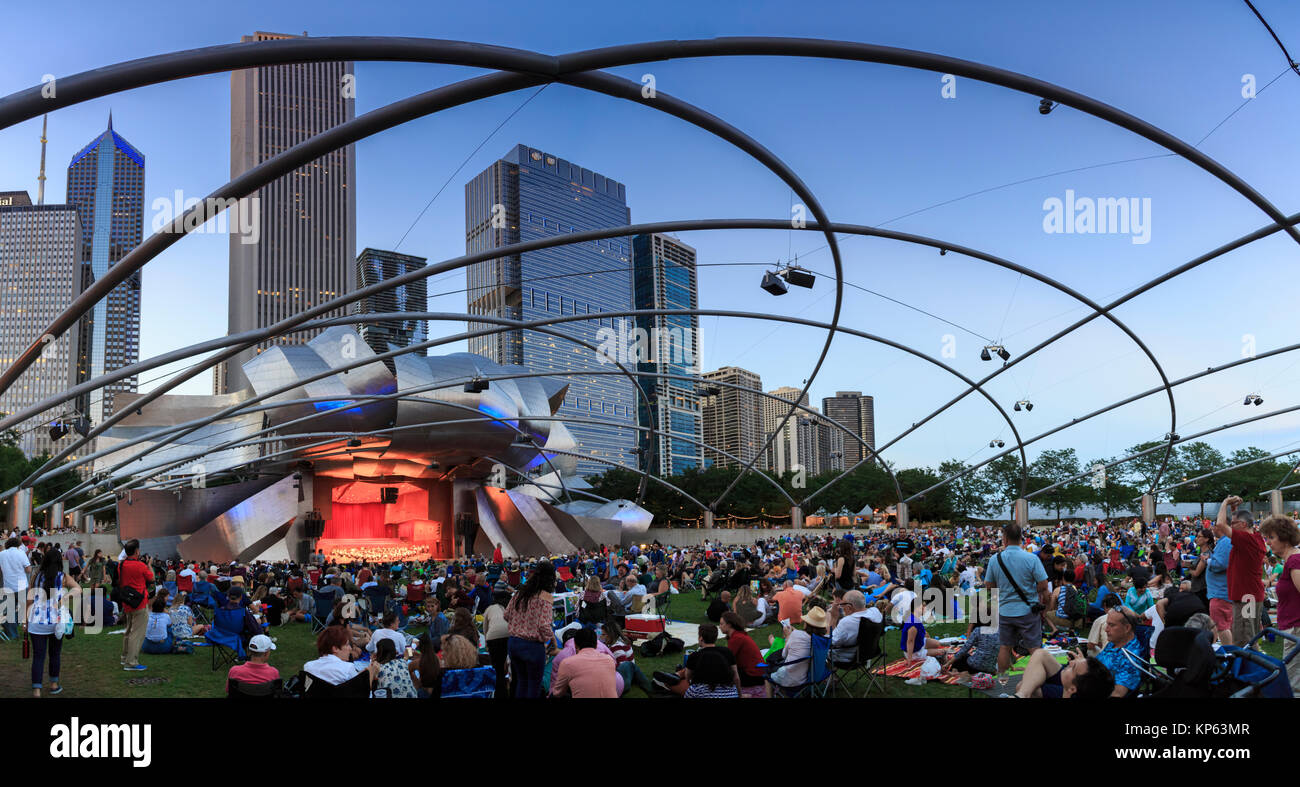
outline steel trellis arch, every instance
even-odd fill
[[[44,335],[57,337],[123,279],[203,222],[191,223],[194,217],[204,218],[212,200],[244,197],[282,174],[360,138],[443,108],[537,83],[534,78],[507,74],[497,74],[461,82],[383,107],[321,133],[240,175],[172,223],[181,233],[158,231],[111,268],[108,274],[75,299]],[[784,162],[747,135],[714,116],[661,92],[648,99],[641,94],[641,85],[607,74],[570,74],[560,81],[655,108],[680,118],[738,147],[769,169],[798,195],[823,227],[830,221],[811,191]],[[0,393],[38,357],[46,342],[38,340],[0,375]],[[838,324],[843,292],[843,268],[837,240],[832,232],[825,231],[836,272],[836,295],[831,324]],[[122,418],[121,411],[94,428],[89,434],[50,460],[47,465],[60,461]],[[331,309],[337,299],[282,320],[274,326],[279,332]],[[830,330],[799,399],[811,387],[829,351],[835,332]],[[176,385],[198,374],[202,369],[190,369],[167,385],[151,391],[138,404],[147,403]],[[741,473],[748,473],[769,443],[770,439]],[[792,407],[777,427],[778,432],[796,411]],[[215,360],[223,361],[239,353],[229,351]],[[734,486],[734,481],[714,503],[719,503]],[[380,290],[392,289],[393,281],[381,283]],[[498,249],[490,258],[502,256]]]
[[[247,400],[232,405],[202,419],[200,424],[182,433],[181,438],[204,425],[253,409],[260,402],[287,392],[314,381],[328,377],[347,369],[356,368],[408,353],[476,336],[498,332],[500,328],[451,335],[379,354],[297,380]],[[685,315],[713,316],[768,320],[817,328],[830,328],[829,324],[798,317],[726,310],[685,310],[658,309],[603,312],[602,317],[670,316]],[[939,367],[970,385],[975,384],[969,377],[939,361],[912,348],[892,340],[842,326],[834,326],[834,330],[894,347]],[[589,315],[563,315],[538,321],[517,323],[519,328],[528,329],[591,319]],[[310,327],[325,327],[338,324],[351,324],[368,319],[379,319],[377,315],[352,315],[311,322]],[[1005,419],[1019,445],[1023,442],[1012,419],[993,397],[979,388],[980,394],[986,398]],[[417,319],[437,319],[466,320],[472,315],[410,312],[405,315]],[[1027,474],[1027,459],[1021,449],[1022,467]],[[156,448],[139,453],[135,458],[145,455]],[[12,495],[16,488],[0,496]]]
[[[724,39],[719,41],[667,42],[669,46],[682,50],[667,55],[672,57],[726,54],[785,54],[865,60],[961,73],[973,78],[1045,96],[1118,124],[1176,152],[1230,185],[1278,221],[1282,220],[1275,208],[1245,184],[1215,162],[1158,129],[1099,102],[1043,82],[989,67],[934,55],[846,42],[775,39]],[[664,44],[644,44],[565,56],[553,60],[573,66],[582,63],[584,57],[599,57],[634,49],[644,53]],[[253,45],[230,45],[202,50],[208,54]],[[154,66],[166,60],[184,57],[195,53],[181,53],[152,59]],[[0,103],[0,117],[11,108],[7,99]],[[833,336],[831,332],[818,364],[819,368]],[[36,99],[38,88],[26,92],[27,100]],[[310,39],[312,46],[327,43],[328,39]],[[1286,226],[1289,235],[1300,240],[1294,228]],[[434,46],[448,46],[447,42],[433,42]],[[485,53],[487,47],[469,47]],[[831,237],[833,254],[839,255]],[[357,39],[338,39],[355,44]],[[133,65],[139,68],[144,61],[135,61]],[[293,61],[296,57],[290,54],[285,62]],[[793,408],[782,422],[793,416]],[[288,44],[301,44],[305,41],[289,41]],[[111,83],[111,75],[101,74]],[[588,75],[600,79],[608,75]],[[74,88],[80,87],[74,77]],[[496,48],[496,54],[506,51]]]

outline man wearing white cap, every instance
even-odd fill
[[[271,637],[263,634],[252,637],[248,645],[249,658],[247,662],[231,667],[228,674],[228,679],[235,679],[244,684],[257,684],[269,682],[279,679],[278,669],[269,665],[270,652],[277,648]],[[229,691],[229,683],[227,683],[227,694]]]

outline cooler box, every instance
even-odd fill
[[[665,620],[657,615],[635,614],[628,614],[625,619],[624,632],[638,637],[655,635],[665,630]]]

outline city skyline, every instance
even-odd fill
[[[697,102],[749,131],[796,167],[838,220],[871,224],[1009,182],[1120,160],[1124,163],[1043,178],[935,208],[886,226],[966,243],[1028,265],[1102,301],[1265,222],[1205,177],[1129,136],[1065,108],[1042,118],[1035,100],[961,79],[954,100],[942,98],[940,75],[865,66],[791,63],[775,68],[754,59],[718,65],[671,63],[619,71],[634,80],[651,69],[661,90]],[[1108,30],[1084,11],[1065,11],[1050,42],[1035,37],[1041,15],[985,20],[954,5],[946,16],[968,32],[956,44],[942,29],[918,30],[908,13],[831,27],[806,19],[778,32],[775,8],[756,8],[754,18],[724,25],[657,22],[631,38],[777,33],[858,39],[944,52],[1021,70],[1107,100],[1196,143],[1241,102],[1242,74],[1255,74],[1261,88],[1286,65],[1260,41],[1256,22],[1216,10],[1213,26],[1172,19],[1165,35],[1134,47],[1129,32]],[[459,179],[518,138],[622,177],[639,221],[698,215],[781,216],[788,213],[789,190],[754,173],[753,164],[661,119],[553,85],[527,107],[466,166]],[[977,358],[984,343],[1004,343],[1014,357],[1083,313],[1077,304],[1027,279],[949,254],[861,239],[844,241],[847,280],[946,319],[942,322],[859,290],[846,291],[846,324],[917,347],[977,380],[997,367]],[[1261,303],[1259,286],[1274,283],[1283,303],[1294,298],[1295,284],[1279,274],[1292,252],[1281,237],[1260,242],[1153,291],[1118,313],[1177,377],[1289,343],[1286,321]],[[101,127],[108,107],[151,159],[145,206],[179,186],[198,195],[226,180],[218,144],[214,164],[194,160],[208,125],[222,125],[221,76],[151,88],[51,114],[51,160],[60,161]],[[359,181],[357,247],[392,248],[440,184],[526,96],[520,93],[357,145],[367,173]],[[816,233],[683,233],[706,265],[745,262],[752,268],[700,267],[701,306],[829,318],[829,262]],[[1035,434],[1158,381],[1149,363],[1119,331],[1100,320],[988,386],[1004,409],[1026,398],[1035,410],[1013,414],[1024,435]],[[965,387],[940,371],[861,341],[840,336],[809,397],[815,401],[840,390],[868,390],[882,402],[879,440],[883,444]],[[1210,136],[1202,147],[1283,207],[1300,199],[1286,177],[1295,160],[1275,130],[1287,127],[1297,91],[1294,78],[1285,76]],[[182,285],[197,285],[220,312],[218,288],[203,286],[225,238],[186,238],[151,266],[141,326],[142,357],[217,334]],[[805,353],[817,333],[705,316],[700,319],[704,366],[748,366],[770,381],[797,384],[806,374]],[[1178,388],[1179,423],[1189,430],[1228,420],[1247,392],[1283,407],[1296,375],[1292,356],[1283,355]],[[892,462],[934,466],[946,458],[979,460],[990,439],[1012,440],[1008,429],[987,404],[972,397],[884,453]],[[1080,196],[1151,197],[1154,208],[1151,242],[1137,245],[1124,238],[1043,233],[1043,201],[1069,192]],[[1168,431],[1167,403],[1152,397],[1036,445],[1035,449],[1078,445],[1081,457],[1109,456]],[[438,34],[557,52],[608,38],[589,22],[547,38],[513,24],[497,32],[453,13]],[[460,77],[454,68],[358,63],[365,110],[423,89],[418,73],[446,82]],[[441,261],[459,255],[454,187],[397,250]],[[51,73],[67,74],[143,53],[138,46],[96,42],[67,54],[18,50]],[[819,274],[817,288],[773,299],[756,288],[763,264],[793,255]],[[39,120],[5,130],[0,142],[12,189],[35,177]],[[1215,438],[1221,448],[1288,442],[1298,421],[1285,416]],[[746,71],[785,110],[766,120],[724,89]],[[850,84],[864,100],[834,105],[839,127],[866,130],[868,143],[811,124],[834,91]],[[1244,324],[1184,319],[1183,311],[1207,312],[1207,301],[1253,304]],[[175,48],[236,41],[239,36],[221,27],[178,32]],[[617,140],[604,140],[566,119],[595,113],[621,122]],[[455,281],[430,282],[430,310],[464,299]],[[1115,69],[1086,69],[1078,55],[1100,43],[1116,54]],[[313,17],[312,35],[351,33],[345,18]],[[259,29],[299,30],[292,7],[258,22]],[[1212,43],[1222,57],[1190,64],[1176,53]],[[802,99],[791,88],[814,73],[828,82]],[[426,157],[408,178],[392,165],[417,151]],[[706,172],[695,194],[671,176]],[[40,74],[7,76],[10,92],[37,82]],[[891,115],[866,124],[866,106],[892,106]],[[1130,84],[1113,76],[1127,69],[1145,77]],[[397,21],[380,13],[373,25],[395,28]],[[860,189],[866,174],[885,189]],[[144,100],[172,110],[143,112]],[[191,135],[183,154],[172,139]],[[1004,45],[1013,38],[1024,45],[1013,54]],[[46,202],[60,200],[54,180]]]

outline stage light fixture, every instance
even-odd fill
[[[989,448],[1003,448],[1006,444],[1000,439],[995,439],[989,442]]]
[[[813,288],[815,281],[815,275],[805,269],[793,265],[788,267],[781,273],[788,284],[805,288]]]
[[[56,422],[50,427],[49,434],[52,441],[56,441],[65,436],[68,432],[68,427],[61,422]]]
[[[1050,100],[1044,98],[1040,100],[1039,110],[1040,114],[1047,115],[1053,110],[1056,104]]]
[[[431,461],[427,467],[427,469],[432,470],[436,470],[440,469],[440,464],[436,461]]]
[[[980,359],[983,361],[990,361],[992,357],[988,346],[982,348],[980,355]]]
[[[1023,409],[1027,411],[1032,411],[1033,405],[1029,400],[1020,400],[1015,403],[1014,408],[1015,411],[1021,411]]]
[[[995,353],[1005,361],[1010,359],[1010,353],[1001,344],[991,344],[986,346],[981,350],[980,359],[987,362],[993,358],[991,354]]]
[[[765,273],[761,282],[761,288],[773,295],[778,296],[786,294],[788,290],[786,282],[772,270]]]
[[[483,379],[475,376],[471,381],[465,383],[463,389],[465,393],[480,393],[489,389],[489,381]]]
[[[77,419],[73,424],[73,429],[84,438],[88,436],[91,429],[91,423],[89,419],[83,416]]]
[[[1243,404],[1247,406],[1253,404],[1257,406],[1261,405],[1263,403],[1263,399],[1257,394],[1250,394],[1245,397]]]
[[[354,436],[348,440],[346,444],[347,448],[361,448],[362,442],[359,437]]]

